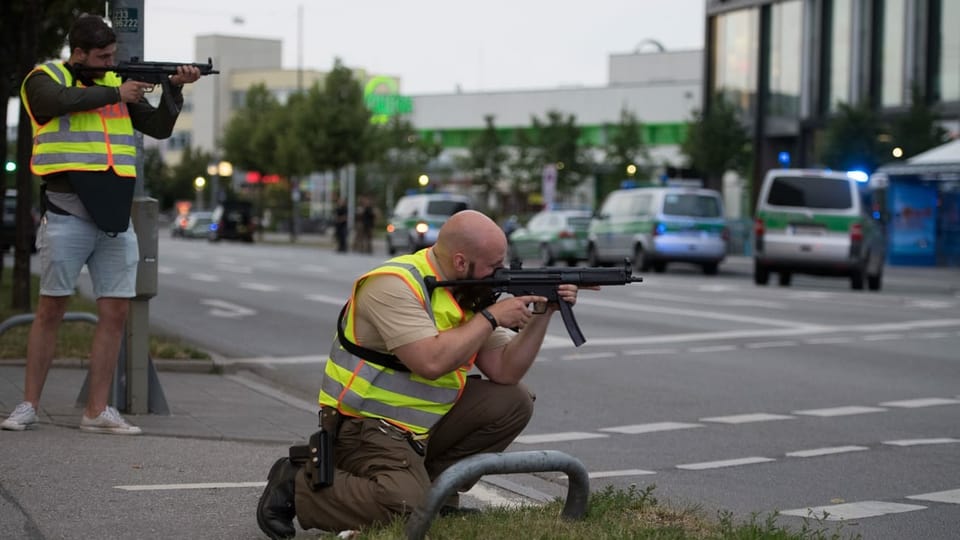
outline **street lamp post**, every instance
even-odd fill
[[[220,183],[223,178],[232,177],[233,173],[233,167],[231,162],[223,160],[209,164],[207,168],[207,174],[212,178],[211,195],[211,208],[215,208],[222,200]]]
[[[203,209],[203,197],[202,195],[203,189],[206,183],[206,179],[201,176],[197,176],[194,181],[194,185],[196,193],[196,205],[198,211]]]

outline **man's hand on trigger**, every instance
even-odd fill
[[[171,84],[179,86],[197,81],[201,76],[200,69],[195,66],[187,65],[181,65],[177,67],[177,74],[170,77]]]
[[[532,318],[533,314],[528,306],[532,304],[546,302],[547,298],[541,296],[531,295],[508,298],[500,301],[487,308],[490,313],[494,316],[500,326],[508,328],[523,328]]]

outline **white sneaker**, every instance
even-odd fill
[[[5,430],[22,431],[26,429],[37,421],[37,415],[33,406],[28,402],[21,402],[15,409],[6,420],[0,423],[0,428]]]
[[[95,418],[91,419],[84,414],[80,424],[80,430],[87,432],[109,434],[134,435],[142,434],[142,429],[127,422],[114,407],[107,406],[101,414]]]

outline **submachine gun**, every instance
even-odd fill
[[[170,76],[177,74],[177,67],[183,65],[193,66],[199,69],[202,76],[219,74],[218,70],[213,69],[212,58],[208,58],[207,64],[175,62],[142,62],[139,57],[131,57],[129,61],[123,61],[116,65],[96,68],[88,67],[80,67],[81,72],[90,72],[111,71],[117,74],[123,81],[130,80],[154,84],[160,84],[163,90],[162,100],[172,115],[176,115],[178,111],[170,93],[172,89],[169,79]]]
[[[557,286],[561,284],[573,284],[579,287],[622,285],[642,281],[641,277],[633,276],[629,262],[625,261],[623,267],[604,268],[594,267],[547,267],[523,269],[516,262],[509,268],[498,268],[489,278],[439,281],[430,275],[424,280],[430,292],[437,287],[476,286],[490,286],[495,297],[505,292],[513,296],[536,295],[546,297],[549,303],[558,303],[564,324],[575,346],[579,347],[586,341],[574,316],[571,305],[565,301],[560,301]],[[542,309],[534,313],[543,313]]]

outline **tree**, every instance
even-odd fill
[[[912,98],[910,110],[904,115],[894,120],[893,127],[893,145],[899,147],[903,150],[902,158],[906,159],[947,142],[948,131],[937,123],[938,115],[936,110],[928,104],[926,97],[920,90],[918,85],[913,85],[911,94]]]
[[[78,15],[86,11],[93,12],[102,5],[98,0],[34,0],[30,1],[9,1],[0,3],[0,96],[4,100],[16,96],[23,78],[42,60],[58,57],[70,27]],[[16,216],[17,231],[11,299],[11,308],[24,311],[30,311],[30,258],[29,231],[32,226],[32,174],[28,166],[31,150],[32,136],[29,118],[21,106],[18,130],[16,160],[18,164],[16,179],[18,198]],[[7,149],[7,108],[4,104],[0,111],[0,148]],[[5,175],[0,178],[0,205],[6,190]],[[0,279],[2,276],[2,257],[0,257]]]
[[[649,153],[643,138],[642,124],[637,120],[636,115],[626,109],[622,109],[618,125],[607,126],[607,130],[610,135],[609,140],[605,148],[605,158],[604,163],[606,171],[598,180],[601,184],[597,191],[599,201],[604,195],[614,189],[626,174],[627,167],[631,165],[637,167],[634,175],[640,178],[649,178],[652,173]]]
[[[502,145],[494,123],[494,115],[485,115],[484,120],[486,127],[469,145],[469,153],[463,161],[462,166],[473,172],[474,179],[481,187],[485,195],[495,188],[495,184],[503,175],[503,171],[507,155]]]
[[[693,118],[688,124],[687,137],[681,145],[681,151],[689,161],[689,165],[704,176],[704,187],[722,192],[722,177],[727,171],[734,170],[740,172],[744,177],[752,159],[750,137],[738,118],[736,110],[733,105],[718,93],[705,113],[699,110],[693,111]]]
[[[371,180],[366,189],[373,190],[382,183],[382,190],[384,206],[388,207],[393,204],[395,196],[404,192],[408,189],[418,187],[417,178],[426,168],[429,162],[440,154],[442,147],[431,140],[420,137],[408,119],[395,115],[384,125],[375,126],[371,131],[367,158],[370,162],[371,175],[380,180]]]
[[[828,123],[825,131],[822,145],[819,152],[820,160],[825,166],[840,170],[860,170],[870,173],[876,170],[882,164],[891,159],[889,137],[885,137],[886,128],[879,117],[867,102],[854,107],[844,103],[839,104],[837,113]]]
[[[579,141],[581,130],[576,124],[576,119],[574,115],[564,116],[560,111],[552,110],[547,113],[546,123],[535,117],[531,118],[535,135],[535,144],[541,167],[549,163],[557,164],[557,193],[562,194],[569,193],[582,179],[585,168],[584,159],[580,152]]]

